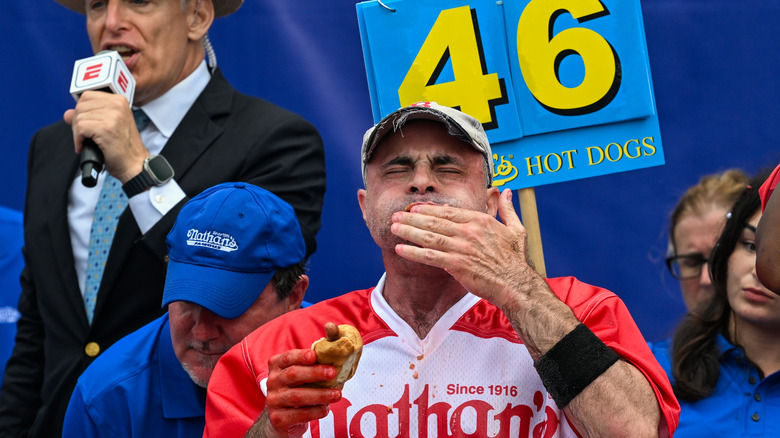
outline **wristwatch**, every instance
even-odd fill
[[[160,186],[168,182],[174,175],[174,170],[164,156],[160,155],[154,155],[145,159],[143,165],[143,171],[125,183],[122,188],[128,199],[148,189],[153,186]]]

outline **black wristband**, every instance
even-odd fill
[[[546,353],[537,360],[534,365],[545,387],[561,410],[594,380],[603,373],[619,359],[618,355],[601,341],[585,324],[580,324],[567,334]]]

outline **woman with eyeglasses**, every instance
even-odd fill
[[[653,351],[664,369],[671,370],[670,379],[681,406],[680,424],[675,434],[675,438],[700,437],[780,436],[780,296],[773,294],[759,282],[756,274],[755,229],[762,215],[758,190],[766,175],[751,181],[732,207],[720,237],[708,261],[714,293],[697,312],[688,314],[674,334],[671,355],[665,350]]]
[[[691,313],[711,298],[714,292],[707,265],[711,251],[714,247],[726,221],[726,214],[748,183],[749,177],[742,170],[730,169],[722,172],[702,177],[697,184],[688,188],[678,202],[671,214],[666,265],[671,275],[679,281],[682,296],[687,312]],[[671,337],[655,342],[650,342],[649,346],[657,357],[660,353],[668,357],[671,346]],[[670,369],[666,368],[667,374],[671,375]]]
[[[713,290],[708,271],[704,266],[719,236],[726,219],[726,213],[742,191],[748,182],[748,176],[740,170],[732,169],[720,173],[706,176],[684,193],[672,213],[670,221],[668,256],[666,262],[669,271],[679,281],[684,302],[688,312],[695,312],[698,307],[712,296]]]
[[[677,203],[670,217],[669,240],[667,252],[666,265],[672,276],[679,281],[681,293],[687,312],[693,312],[713,295],[713,289],[709,273],[709,269],[705,267],[726,220],[726,214],[748,183],[749,177],[742,170],[730,169],[722,172],[702,177],[697,184],[688,188]],[[671,345],[671,337],[655,342],[648,344],[655,355],[661,350],[667,355]]]

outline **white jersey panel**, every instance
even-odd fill
[[[465,436],[490,437],[576,437],[553,402],[547,395],[538,376],[534,371],[531,358],[524,346],[501,339],[478,339],[468,333],[451,331],[441,348],[428,355],[414,356],[402,338],[383,338],[365,347],[357,374],[345,386],[342,394],[349,403],[332,406],[332,413],[319,424],[320,437],[334,436],[334,422],[347,425],[351,437],[442,437]],[[382,369],[401,370],[393,373],[379,373],[368,371]],[[461,351],[465,353],[454,358],[451,351]]]
[[[381,294],[383,280],[372,293],[371,303],[374,310],[398,336],[383,337],[364,346],[361,362],[355,375],[343,388],[343,401],[331,406],[331,413],[312,427],[306,436],[319,437],[334,437],[337,431],[349,430],[349,437],[572,437],[576,436],[553,401],[547,394],[533,366],[533,362],[524,344],[509,341],[504,337],[487,338],[451,328],[479,299],[469,293],[438,321],[427,337],[422,340],[390,309]],[[394,370],[390,372],[379,372],[374,370]]]

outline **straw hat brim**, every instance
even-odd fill
[[[240,8],[244,0],[212,0],[214,5],[215,15],[217,18],[231,14]],[[82,14],[85,14],[85,0],[54,0],[67,8]]]

